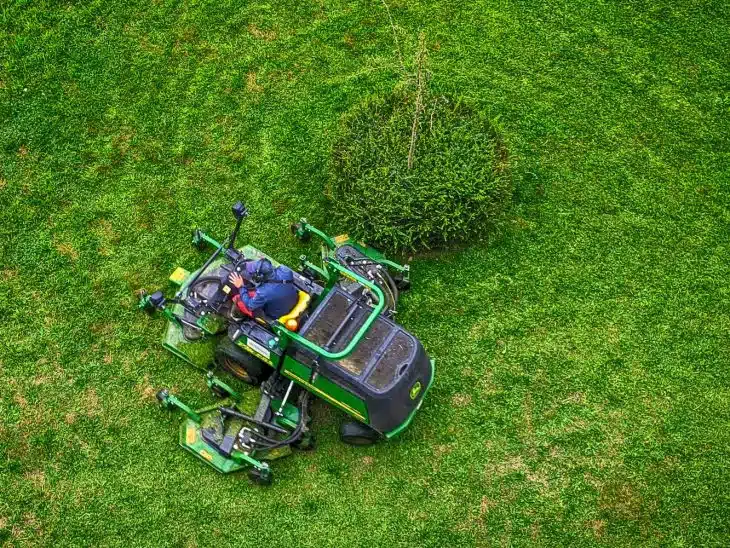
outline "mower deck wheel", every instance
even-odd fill
[[[394,279],[396,286],[399,291],[408,291],[411,287],[411,283],[409,279],[404,279],[402,275],[398,276],[397,274]]]
[[[270,469],[266,469],[262,470],[255,468],[250,468],[247,474],[250,481],[255,484],[258,485],[268,486],[272,484],[273,478],[273,474]]]
[[[340,428],[340,437],[341,441],[347,444],[357,446],[362,446],[371,445],[377,442],[381,437],[379,433],[363,423],[355,421],[351,421],[342,424]]]
[[[192,245],[201,251],[205,249],[206,243],[202,236],[202,231],[198,228],[192,231]]]
[[[292,444],[292,447],[302,451],[309,451],[314,450],[316,445],[316,441],[314,435],[310,432],[300,437],[297,441]]]

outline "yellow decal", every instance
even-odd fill
[[[333,239],[336,245],[340,245],[348,241],[349,239],[349,235],[347,234],[342,234],[337,236]]]
[[[420,381],[417,381],[412,387],[410,391],[410,399],[415,400],[418,395],[421,391],[422,385]]]
[[[262,361],[272,366],[273,366],[273,362],[268,358],[254,351],[250,351],[250,353],[257,357]]]
[[[188,426],[186,432],[186,443],[190,445],[194,443],[195,442],[197,437],[196,434],[196,430],[194,426]]]
[[[341,275],[346,278],[354,282],[357,282],[356,278],[355,278],[347,273],[348,272],[341,272]]]
[[[239,347],[245,350],[256,357],[273,367],[273,363],[271,359],[257,352],[250,347],[246,344],[241,344],[240,340],[235,344]]]
[[[251,354],[268,364],[273,366],[271,359],[251,349],[250,347],[246,346],[247,347],[242,347],[244,348]]]
[[[189,273],[188,271],[181,267],[177,267],[175,271],[171,275],[169,279],[174,283],[178,284],[182,284],[184,280],[188,277]]]
[[[205,450],[203,450],[205,449],[201,450],[199,454],[206,460],[210,462],[214,461],[213,460],[213,456]]]

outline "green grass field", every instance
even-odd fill
[[[436,382],[413,426],[398,440],[363,449],[342,446],[336,437],[341,415],[318,401],[314,411],[318,450],[275,463],[276,484],[267,490],[251,486],[244,476],[219,476],[177,447],[178,417],[156,407],[153,391],[165,385],[196,404],[210,401],[202,378],[159,346],[164,323],[136,312],[135,290],[163,287],[174,266],[196,267],[204,258],[189,245],[189,231],[197,225],[221,236],[231,228],[230,204],[244,198],[252,212],[241,238],[294,265],[302,250],[288,233],[288,224],[302,216],[335,233],[322,192],[333,133],[341,114],[370,94],[387,93],[399,79],[391,27],[381,2],[288,1],[256,4],[229,0],[3,1],[0,8],[0,544],[24,546],[403,546],[717,546],[730,544],[730,261],[730,6],[723,1],[585,2],[425,2],[389,1],[405,57],[412,56],[419,30],[426,33],[434,91],[462,96],[499,122],[510,150],[517,194],[502,233],[468,248],[412,257],[414,289],[402,299],[401,322],[421,339],[437,363]]]

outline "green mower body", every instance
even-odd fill
[[[303,220],[291,228],[294,234],[304,241],[314,234],[322,240],[321,267],[302,256],[293,281],[300,295],[299,303],[289,315],[280,318],[244,317],[230,301],[229,273],[242,270],[244,262],[267,257],[275,267],[280,263],[252,246],[233,248],[241,221],[240,216],[235,230],[225,243],[217,242],[199,230],[194,232],[194,244],[213,246],[214,253],[199,270],[191,272],[179,267],[170,278],[179,288],[172,299],[159,292],[141,297],[140,308],[160,311],[169,319],[163,342],[165,348],[188,363],[207,372],[219,367],[246,383],[263,386],[256,411],[241,412],[242,400],[230,407],[219,406],[193,411],[173,396],[164,393],[161,402],[187,412],[188,418],[181,427],[180,445],[223,474],[250,467],[261,478],[271,478],[266,461],[288,454],[291,446],[307,445],[309,415],[305,411],[311,394],[347,413],[356,422],[342,431],[343,441],[360,444],[395,436],[410,424],[433,381],[434,366],[420,342],[393,320],[400,290],[409,288],[409,268],[385,259],[377,250],[343,236],[331,238]],[[225,383],[224,395],[233,392]]]

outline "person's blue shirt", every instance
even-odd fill
[[[269,279],[258,286],[252,296],[245,291],[241,291],[240,299],[252,313],[261,310],[267,317],[277,318],[290,312],[298,302],[298,291],[293,282],[294,277],[292,270],[284,266],[278,266],[273,272]]]

